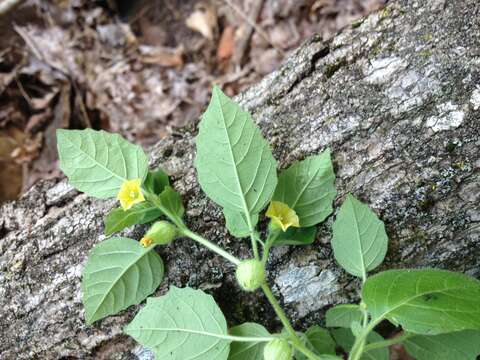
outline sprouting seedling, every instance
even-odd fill
[[[326,311],[326,329],[316,325],[301,333],[295,330],[269,287],[265,268],[271,248],[275,246],[314,244],[317,225],[331,215],[336,194],[334,184],[335,178],[329,150],[296,162],[277,174],[277,164],[269,146],[249,114],[221,92],[220,88],[214,88],[212,99],[200,122],[195,163],[201,188],[222,209],[230,235],[249,239],[253,257],[242,260],[188,228],[184,221],[184,208],[180,194],[171,186],[168,176],[163,170],[149,171],[147,157],[141,148],[126,141],[118,135],[92,130],[58,130],[57,135],[61,168],[73,186],[91,196],[103,199],[116,197],[121,205],[109,213],[105,221],[105,235],[110,235],[133,225],[153,223],[140,241],[115,236],[99,243],[91,251],[83,273],[82,286],[85,317],[88,324],[117,313],[146,299],[146,304],[124,331],[155,353],[158,359],[241,360],[340,359],[338,349],[348,354],[349,360],[370,359],[389,359],[388,346],[402,342],[408,352],[418,359],[475,359],[480,352],[480,282],[463,274],[431,269],[385,271],[368,278],[369,273],[381,264],[387,252],[388,240],[383,223],[372,210],[351,195],[347,195],[337,214],[333,227],[332,247],[336,260],[348,273],[362,280],[361,304],[340,304]],[[284,327],[280,333],[271,333],[260,324],[246,323],[229,328],[222,312],[211,296],[200,290],[173,287],[163,296],[151,297],[164,277],[164,264],[154,247],[173,243],[177,237],[190,238],[236,265],[236,276],[240,287],[246,291],[263,291]],[[384,319],[404,328],[401,336],[386,340],[373,330]],[[264,215],[268,220],[267,228],[260,232],[259,219]]]

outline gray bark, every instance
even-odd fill
[[[314,37],[295,52],[280,69],[236,98],[251,112],[272,145],[275,156],[283,168],[295,160],[331,147],[337,176],[337,207],[346,193],[351,192],[372,207],[386,223],[390,246],[384,269],[395,267],[440,267],[480,276],[480,114],[480,3],[476,0],[443,1],[439,0],[397,1],[326,43]],[[64,181],[39,183],[20,200],[3,206],[0,211],[0,359],[42,358],[123,359],[142,357],[140,348],[121,334],[121,329],[136,311],[136,307],[90,326],[85,326],[80,287],[81,274],[89,249],[103,239],[103,218],[115,202],[91,199],[67,186]],[[320,228],[315,245],[305,247],[275,249],[270,260],[269,278],[298,329],[319,322],[326,305],[356,300],[359,283],[335,265],[330,247],[332,216]],[[279,325],[262,295],[241,293],[235,283],[232,266],[185,238],[159,250],[167,266],[167,277],[157,294],[163,294],[170,284],[202,288],[214,295],[232,324],[248,320],[261,321],[273,330]],[[192,228],[224,246],[240,257],[247,257],[248,242],[227,236],[220,210],[201,193],[193,167],[195,131],[193,127],[160,141],[151,151],[152,166],[161,165],[172,174],[175,187],[184,197],[188,221]],[[137,227],[123,234],[137,239],[145,228]]]

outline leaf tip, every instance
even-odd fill
[[[352,203],[356,201],[358,202],[358,200],[355,196],[350,193],[348,193],[346,197],[345,202],[352,202]]]
[[[85,317],[85,321],[88,326],[92,325],[97,319],[95,319],[93,314],[87,314],[86,312]]]

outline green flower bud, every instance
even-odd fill
[[[174,225],[169,222],[165,221],[156,221],[147,232],[140,242],[144,247],[146,247],[152,244],[157,244],[166,245],[170,243],[174,240],[177,235],[177,229]]]
[[[265,345],[264,350],[264,360],[291,360],[293,356],[293,352],[291,347],[286,340],[278,338],[270,341]]]
[[[263,263],[257,260],[252,259],[242,261],[237,267],[236,272],[236,277],[238,282],[243,289],[247,291],[253,291],[259,288],[265,281],[265,272]]]

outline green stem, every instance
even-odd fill
[[[280,234],[276,232],[274,234],[270,233],[269,234],[268,238],[266,239],[263,251],[262,257],[262,261],[264,265],[265,266],[268,260],[269,255],[271,247],[272,247],[274,242],[278,236]]]
[[[364,347],[364,352],[371,350],[380,348],[389,347],[389,346],[404,342],[407,339],[413,336],[413,334],[409,333],[404,333],[404,334],[391,339],[373,343],[369,344]]]
[[[360,336],[356,338],[353,346],[349,355],[349,360],[360,360],[360,359],[362,355],[365,350],[365,347],[366,339],[368,335],[381,320],[382,319],[378,319],[374,321],[373,321],[366,326]]]
[[[251,243],[254,256],[256,260],[259,260],[259,254],[256,236],[254,227],[253,226],[250,218],[247,213],[247,224],[249,228],[250,234]]]
[[[286,315],[278,302],[272,292],[269,286],[265,282],[261,287],[265,295],[282,323],[282,324],[289,334],[292,345],[310,359],[313,360],[319,360],[318,356],[306,347],[296,333]]]
[[[272,292],[269,286],[265,282],[261,287],[266,296],[268,300],[271,304],[275,312],[279,318],[285,328],[288,332],[292,339],[292,340],[296,339],[300,342],[298,336],[289,321],[286,315],[278,302]]]
[[[179,233],[197,242],[223,257],[234,264],[238,266],[241,261],[236,257],[224,250],[220,247],[201,236],[195,233],[188,229],[181,218],[174,214],[164,207],[160,200],[158,196],[145,191],[144,194],[148,201],[150,202],[159,209],[176,225],[179,230]]]
[[[264,266],[265,266],[268,260],[270,250],[271,246],[271,243],[268,242],[268,239],[264,247],[262,257],[262,262]]]
[[[235,265],[239,265],[241,261],[236,257],[224,250],[220,247],[199,235],[193,232],[184,226],[179,229],[180,233],[189,238],[197,242],[223,257]]]
[[[242,336],[222,335],[215,335],[216,338],[233,341],[236,342],[268,342],[275,339],[276,338],[275,336],[265,337],[246,337]]]
[[[321,358],[312,351],[307,348],[303,343],[296,343],[292,342],[292,344],[296,349],[304,354],[308,359],[313,360],[321,360]]]
[[[365,332],[367,331],[368,319],[368,314],[365,308],[361,306],[361,310],[363,314],[362,321],[362,326],[364,329],[364,333],[358,338],[356,340],[351,350],[349,357],[350,360],[356,360],[360,359],[362,355],[365,350],[366,338],[369,335],[367,334],[371,331]]]
[[[360,360],[362,355],[364,351],[366,339],[362,337],[363,338],[359,341],[357,342],[356,340],[354,345],[352,348],[348,358],[350,360]]]

